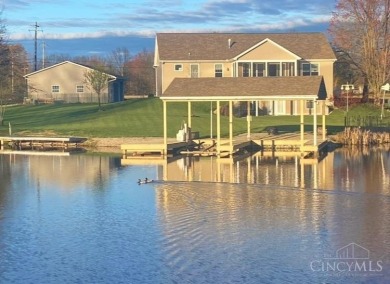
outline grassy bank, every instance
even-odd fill
[[[38,134],[72,136],[95,137],[163,137],[162,101],[154,97],[153,99],[135,99],[119,103],[104,105],[104,111],[99,111],[96,104],[28,105],[13,106],[7,108],[4,119],[4,125],[0,127],[0,136],[8,135],[8,124],[11,123],[12,133],[16,135],[34,135]],[[261,116],[252,118],[252,132],[262,132],[269,126],[276,126],[282,131],[299,131],[299,116]],[[199,131],[201,136],[210,136],[210,103],[193,103],[193,115],[192,120],[193,130]],[[175,137],[183,122],[187,120],[187,105],[183,103],[169,103],[168,108],[168,136]],[[327,124],[328,132],[334,133],[343,130],[345,112],[341,110],[335,110],[327,118]],[[349,115],[380,115],[380,108],[364,105],[350,109]],[[241,118],[234,118],[234,134],[246,133],[246,117]],[[226,136],[228,132],[228,117],[221,117],[222,135]],[[216,115],[213,115],[213,124],[214,136],[216,132]],[[312,123],[312,115],[305,117],[305,123]],[[318,122],[321,123],[321,117],[318,117]],[[390,121],[386,116],[386,122]]]

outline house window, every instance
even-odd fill
[[[174,66],[174,70],[177,71],[183,71],[183,65],[181,64],[175,64]]]
[[[84,86],[82,85],[77,85],[76,88],[76,92],[79,93],[83,93],[84,91]]]
[[[250,77],[251,69],[251,63],[242,63],[242,77]]]
[[[192,78],[198,78],[199,76],[199,65],[197,64],[191,64],[190,69],[191,70],[190,73],[191,71],[190,76]]]
[[[269,63],[268,64],[268,76],[280,76],[280,63],[271,62]]]
[[[253,77],[264,77],[265,75],[265,63],[253,63]]]
[[[59,93],[60,91],[60,86],[58,85],[53,85],[52,88],[52,93]]]
[[[302,63],[302,76],[318,76],[319,74],[319,66],[318,64],[306,63]]]
[[[215,77],[223,77],[223,64],[215,64]]]

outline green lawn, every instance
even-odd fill
[[[93,137],[163,137],[162,101],[156,97],[150,99],[135,99],[119,103],[103,105],[104,111],[99,111],[97,104],[68,104],[36,105],[23,105],[8,107],[4,118],[4,125],[0,127],[0,136],[8,135],[9,131],[8,126],[11,122],[12,134],[17,135],[35,135],[39,134],[54,135]],[[277,126],[280,131],[299,131],[299,116],[261,116],[253,118],[251,132],[262,132],[269,126]],[[192,127],[194,131],[199,131],[201,136],[205,137],[210,135],[210,103],[193,103]],[[168,103],[168,136],[174,137],[181,126],[187,119],[187,103]],[[327,124],[328,132],[334,133],[343,130],[345,112],[341,110],[335,110],[327,118]],[[349,115],[361,116],[368,115],[380,115],[380,108],[367,105],[350,108]],[[246,133],[246,117],[241,118],[234,118],[234,134]],[[223,137],[228,135],[228,118],[223,116],[221,120],[221,129]],[[216,133],[216,115],[213,115],[213,132]],[[307,116],[304,123],[312,123],[313,116]],[[387,116],[385,120],[388,125],[390,121]],[[317,121],[321,124],[321,115]],[[390,113],[386,112],[389,117]]]

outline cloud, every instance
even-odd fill
[[[77,39],[88,38],[92,39],[108,37],[125,37],[129,36],[146,37],[155,37],[155,32],[151,30],[144,30],[139,32],[129,31],[101,31],[91,32],[69,33],[47,33],[43,36],[39,36],[40,39],[44,38],[45,39],[51,39],[62,40]],[[31,34],[26,35],[25,33],[16,33],[10,35],[9,39],[15,41],[23,40],[28,39],[33,39],[35,35]]]
[[[50,3],[53,1],[49,0],[3,0],[0,6],[9,9],[15,9],[28,8],[28,7],[33,5],[36,4],[40,5],[41,4]]]
[[[71,13],[72,18],[67,17],[61,18],[60,14],[50,15],[38,22],[44,32],[41,36],[54,39],[89,38],[96,38],[110,36],[125,36],[129,35],[154,36],[155,32],[176,31],[186,32],[190,31],[207,32],[236,32],[255,31],[259,32],[276,31],[304,30],[323,31],[326,27],[336,0],[275,0],[271,1],[249,0],[201,0],[197,2],[186,0],[149,0],[145,1],[115,3],[116,1],[102,3],[98,1],[89,4],[84,8],[90,12],[81,14]],[[14,33],[10,33],[10,39],[32,38],[33,33],[27,31],[32,29],[32,23],[31,19],[18,20],[14,17],[6,23],[11,27],[17,27]],[[12,2],[19,6],[48,2],[52,0],[31,1],[23,0],[6,0],[8,4]],[[19,27],[23,27],[24,31]]]

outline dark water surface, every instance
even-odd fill
[[[296,157],[269,157],[258,155],[235,161],[218,161],[214,158],[176,159],[169,161],[126,161],[117,156],[101,155],[46,156],[0,155],[0,283],[390,283],[390,153],[387,149],[363,150],[338,149],[319,163],[305,165]],[[139,186],[136,181],[145,176],[159,181]]]

